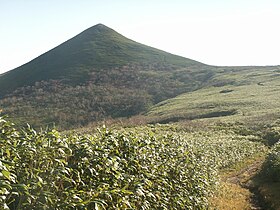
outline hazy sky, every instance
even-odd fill
[[[97,23],[102,23],[135,41],[211,65],[280,65],[280,58],[279,54],[280,46],[280,0],[274,0],[143,0],[13,0],[0,0],[0,73],[10,70],[29,61]]]

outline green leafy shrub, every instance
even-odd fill
[[[17,165],[18,157],[16,149],[17,145],[17,141],[13,141],[19,137],[19,134],[14,127],[14,124],[11,123],[0,117],[0,209],[9,209],[9,206],[13,206],[15,202],[21,205],[21,201],[16,198],[23,196],[27,194],[27,185],[17,182]]]
[[[104,128],[97,134],[92,136],[88,135],[80,136],[75,135],[64,137],[54,130],[37,132],[29,127],[17,131],[7,122],[1,119],[1,176],[1,204],[4,209],[103,209],[123,209],[127,208],[140,209],[181,209],[185,207],[195,207],[202,210],[206,204],[206,197],[211,193],[212,187],[215,183],[215,171],[210,168],[206,162],[200,162],[181,139],[170,136],[156,136],[152,133],[143,134],[111,132]],[[21,186],[24,191],[14,186]]]
[[[111,131],[103,127],[96,133],[92,135],[63,135],[54,130],[44,130],[37,132],[29,126],[18,130],[9,122],[0,117],[0,209],[123,209],[206,209],[208,205],[207,199],[213,192],[218,181],[218,169],[226,167],[245,158],[262,149],[262,145],[247,140],[243,137],[221,131],[211,132],[177,133],[171,129],[153,128],[145,127],[123,131]]]
[[[271,150],[271,151],[268,156],[264,165],[263,174],[264,175],[265,175],[268,180],[273,181],[279,182],[280,180],[280,140],[279,142],[275,144]]]
[[[274,127],[270,128],[266,130],[263,138],[266,140],[267,145],[271,146],[273,145],[280,140],[280,127]]]

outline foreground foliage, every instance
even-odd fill
[[[263,174],[266,178],[268,180],[271,182],[280,182],[280,121],[278,120],[268,126],[264,135],[264,139],[266,139],[269,146],[270,145],[271,146],[271,150],[266,159],[263,169]]]
[[[272,148],[272,149],[267,158],[264,167],[263,172],[270,181],[276,182],[280,182],[280,142],[279,140]]]
[[[28,126],[19,130],[11,123],[0,117],[0,209],[130,209],[206,209],[208,204],[207,198],[212,194],[218,180],[217,174],[219,169],[226,167],[264,148],[260,143],[249,141],[244,137],[236,135],[232,132],[217,131],[212,134],[205,132],[186,133],[182,131],[178,133],[166,127],[146,127],[124,131],[110,131],[105,128],[99,129],[95,135],[63,135],[54,130],[49,130],[37,132]]]

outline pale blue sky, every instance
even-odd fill
[[[48,0],[0,0],[0,73],[10,70],[31,60],[95,24],[102,23],[112,28],[127,37],[139,42],[179,55],[212,65],[280,65],[280,58],[278,50],[280,49],[280,31],[279,27],[280,17],[280,0],[151,0]]]

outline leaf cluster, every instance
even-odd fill
[[[268,180],[274,182],[280,182],[280,141],[273,146],[265,161],[262,173],[266,178]]]

